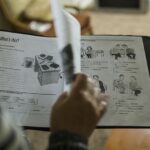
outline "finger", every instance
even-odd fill
[[[72,84],[72,88],[71,93],[74,92],[72,93],[76,92],[75,93],[79,91],[83,90],[87,88],[87,76],[84,74],[76,74],[75,77],[74,82]]]
[[[90,93],[94,92],[93,89],[94,91],[94,87],[96,87],[96,85],[94,81],[95,80],[93,80],[89,77],[83,74],[78,74],[76,77],[76,79],[74,83],[73,84],[72,89],[76,91],[76,92],[79,91],[84,90],[88,90],[88,92],[92,92]]]
[[[104,101],[108,101],[109,99],[109,95],[102,93],[100,93],[97,98],[98,102]]]
[[[76,74],[75,73],[74,78],[72,86],[73,84],[73,88],[79,88],[80,89],[86,87],[87,81],[87,76],[84,74],[78,73],[80,74]]]
[[[99,112],[99,117],[101,117],[105,114],[107,109],[107,105],[106,101],[101,101],[101,104],[99,106],[98,112],[99,110],[98,114]]]
[[[109,101],[108,95],[102,94],[100,97],[99,102],[98,100],[99,111],[100,115],[102,115],[106,112],[108,104],[108,99]]]
[[[77,79],[78,78],[81,76],[83,76],[87,77],[87,75],[82,73],[77,73],[73,75],[73,79],[72,82],[75,82]]]
[[[97,87],[93,88],[94,92],[93,96],[94,96],[95,99],[100,99],[101,94],[101,90]]]
[[[92,89],[94,89],[94,94],[92,95],[96,101],[98,103],[99,103],[103,100],[107,100],[109,97],[109,96],[103,93],[102,94],[100,88],[96,87]]]
[[[88,93],[90,92],[85,92],[87,91],[81,93],[83,94],[85,98],[83,99],[86,101],[90,101],[92,105],[92,102],[95,106],[95,108],[97,108],[98,115],[99,113],[101,117],[103,114],[103,112],[104,114],[107,108],[108,102],[108,96],[104,94],[103,93],[100,99],[99,97],[99,101],[95,98],[92,96],[90,96],[92,95]]]
[[[94,91],[94,88],[97,88],[96,84],[94,80],[92,78],[88,77],[88,85],[90,89],[91,87]]]
[[[57,103],[64,101],[68,98],[68,94],[69,93],[65,92],[61,94],[56,102]]]
[[[100,106],[100,107],[102,110],[106,108],[108,103],[106,102],[108,101],[103,101],[105,100],[101,101]]]

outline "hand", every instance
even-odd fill
[[[76,78],[72,85],[72,88],[70,93],[64,93],[59,97],[57,101],[54,105],[52,110],[51,119],[51,131],[53,132],[61,130],[66,130],[70,132],[75,133],[87,139],[89,138],[96,126],[99,120],[102,116],[106,109],[107,101],[107,96],[103,94],[101,94],[99,88],[96,88],[96,85],[95,85],[93,80],[83,74],[80,74],[76,75]]]

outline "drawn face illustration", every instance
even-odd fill
[[[123,49],[127,49],[129,47],[125,44],[123,44],[121,45]]]
[[[125,49],[120,49],[120,53],[123,54],[125,53]]]
[[[92,47],[90,46],[88,46],[87,49],[88,52],[91,52],[92,51]]]
[[[119,77],[119,80],[123,81],[124,79],[124,75],[122,73]]]
[[[115,48],[118,49],[120,48],[120,44],[116,44]]]

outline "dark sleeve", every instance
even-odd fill
[[[88,144],[87,140],[86,140],[80,136],[73,133],[71,133],[67,131],[57,131],[59,132],[52,133],[49,138],[49,143],[48,150],[88,150]]]

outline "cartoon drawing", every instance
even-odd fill
[[[112,57],[113,58],[116,60],[118,60],[118,58],[125,58],[126,57],[130,59],[136,59],[136,55],[133,48],[129,48],[127,44],[116,44],[115,47],[110,50],[110,54]]]
[[[121,47],[120,51],[121,57],[126,57],[126,50],[128,47],[128,45],[124,44],[122,44]]]
[[[116,44],[114,48],[110,50],[110,55],[113,57],[114,56],[116,60],[119,60],[117,59],[121,57],[120,50],[120,44]]]
[[[97,87],[99,87],[102,93],[105,93],[106,89],[106,85],[102,82],[104,81],[101,81],[99,76],[97,75],[93,75],[93,78],[96,82]]]
[[[88,46],[85,52],[85,53],[87,57],[88,58],[92,58],[92,52],[93,54],[92,49],[92,47],[90,46]]]
[[[134,53],[134,49],[130,48],[127,48],[126,50],[126,54],[129,59],[135,59],[136,58],[136,54]]]
[[[133,95],[138,96],[140,94],[142,89],[138,84],[137,80],[135,76],[130,76],[129,87],[129,88],[131,92],[131,94],[135,94]]]
[[[102,56],[100,57],[104,57],[104,50],[96,50],[94,51],[95,53],[95,57]]]
[[[119,77],[119,79],[114,80],[113,84],[114,90],[120,93],[121,94],[125,94],[126,90],[126,85],[124,79],[125,78],[123,74],[120,74]]]
[[[85,50],[82,46],[81,49],[81,58],[89,58],[87,59],[95,58],[101,56],[99,57],[104,57],[104,50],[92,50],[94,49],[90,46],[88,46]]]
[[[85,51],[82,47],[81,49],[81,58],[84,58],[85,56]]]

